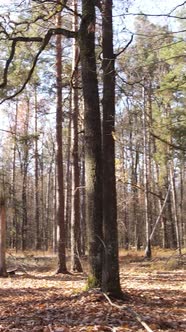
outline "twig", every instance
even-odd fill
[[[186,3],[186,1],[184,1],[184,2],[178,5],[171,10],[168,15],[169,16],[176,10],[180,7],[185,5]]]
[[[103,293],[103,294],[107,300],[111,305],[112,306],[113,306],[119,309],[125,309],[132,314],[135,319],[147,330],[145,331],[152,332],[154,331],[143,321],[138,313],[137,313],[132,309],[126,305],[125,304],[120,306],[121,305],[118,305],[112,302],[110,298],[109,298],[107,294]]]
[[[134,35],[132,34],[130,39],[128,43],[126,45],[121,51],[114,55],[115,59],[116,58],[126,50],[132,42],[134,37]]]
[[[177,150],[186,151],[186,149],[183,147],[182,146],[171,143],[159,136],[152,132],[150,132],[150,135],[164,143],[173,148]]]
[[[161,219],[162,215],[164,211],[164,209],[166,205],[169,195],[171,187],[170,185],[169,185],[165,199],[162,206],[158,217],[155,223],[151,233],[150,236],[150,241],[152,240],[154,233],[158,224]]]
[[[54,332],[54,331],[51,324],[49,324],[48,327],[49,332]]]

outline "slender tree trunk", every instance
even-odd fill
[[[23,177],[22,190],[22,249],[23,251],[26,250],[27,246],[27,236],[28,226],[27,209],[27,167],[25,164]]]
[[[166,205],[169,195],[170,191],[170,187],[169,185],[165,199],[163,203],[163,205],[161,205],[161,207],[159,215],[157,218],[151,233],[149,238],[150,240],[151,241],[152,241],[155,231],[160,221]]]
[[[28,170],[28,166],[29,160],[28,162],[29,152],[29,140],[28,135],[29,117],[30,107],[29,102],[29,98],[27,101],[27,109],[25,122],[24,127],[24,133],[25,139],[23,142],[23,167],[22,171],[23,176],[22,189],[22,249],[23,251],[27,249],[28,231],[28,219],[27,200],[27,190]]]
[[[40,183],[39,185],[41,194],[40,197],[40,219],[39,232],[39,236],[40,240],[39,240],[41,249],[43,247],[44,233],[45,233],[44,228],[46,227],[45,223],[46,217],[45,210],[46,212],[46,203],[45,205],[46,199],[45,183],[44,168],[44,152],[42,147],[42,149],[40,157]],[[42,146],[43,147],[43,143]]]
[[[80,180],[81,186],[81,193],[80,197],[81,211],[81,245],[82,255],[85,255],[86,249],[86,222],[85,224],[86,216],[85,198],[85,171],[84,148],[84,140],[83,138],[82,147],[81,165],[81,182]]]
[[[184,163],[185,162],[181,161],[180,168],[180,200],[179,208],[180,222],[180,227],[181,235],[180,233],[181,243],[184,248],[184,240],[186,236],[185,230],[184,227],[184,213],[183,209],[184,203]]]
[[[58,268],[57,273],[67,273],[66,260],[66,238],[65,231],[64,208],[64,185],[63,168],[62,135],[62,123],[63,119],[62,110],[62,54],[61,35],[56,35],[56,75],[57,97],[56,120],[56,132],[57,148],[56,157],[57,169],[58,203],[57,210],[58,208],[57,214],[57,218],[59,230],[58,251]],[[57,16],[57,27],[61,28],[61,12]]]
[[[5,207],[5,201],[1,196],[0,199],[0,277],[5,277],[7,276],[6,263],[6,224]]]
[[[102,159],[101,136],[101,126],[97,77],[96,68],[95,45],[95,9],[93,1],[82,0],[82,18],[79,35],[80,54],[82,70],[82,78],[85,114],[85,175],[86,197],[86,220],[88,240],[88,252],[90,269],[89,274],[89,286],[101,286],[102,272],[102,252],[103,248],[102,239]]]
[[[12,194],[13,212],[13,248],[15,248],[17,253],[18,247],[18,231],[17,216],[17,212],[16,193],[16,142],[17,126],[18,108],[18,101],[16,101],[16,110],[15,119],[14,130],[15,134],[13,150],[13,166],[12,185]]]
[[[139,155],[138,151],[135,152],[135,157],[134,161],[132,178],[133,190],[132,188],[133,194],[133,209],[134,227],[134,235],[136,251],[140,249],[141,240],[140,242],[140,220],[138,216],[139,216],[139,202],[137,188],[138,179],[137,168],[139,160]],[[135,148],[137,149],[137,147]]]
[[[144,111],[145,111],[145,120],[146,140],[147,145],[146,148],[147,170],[147,188],[148,192],[153,192],[153,183],[154,185],[153,178],[153,174],[154,174],[153,170],[152,155],[154,151],[154,141],[153,143],[154,138],[150,135],[150,127],[151,129],[153,124],[152,115],[152,79],[150,73],[147,78],[147,88],[146,95],[147,93],[146,99],[147,99],[145,103],[147,104]],[[152,199],[152,195],[147,194],[148,203],[147,201],[148,209],[148,222],[149,234],[151,233],[151,229],[153,224],[153,218],[154,212],[153,210],[154,206],[154,202]],[[146,252],[146,256],[148,256],[147,250]],[[149,254],[151,250],[150,248],[149,252]],[[151,246],[151,241],[150,244]]]
[[[78,125],[79,108],[78,101],[79,96],[78,91],[78,79],[79,75],[78,71],[79,49],[77,45],[77,42],[74,38],[73,43],[73,49],[72,72],[72,133],[72,191],[72,201],[71,224],[71,231],[72,239],[71,244],[72,270],[75,271],[82,272],[82,268],[80,260],[81,250],[80,222],[80,181],[79,158],[79,148]],[[74,13],[73,20],[73,31],[77,32],[78,28],[78,17]],[[73,2],[73,8],[74,12],[77,12],[77,1],[75,0]]]
[[[71,137],[72,109],[71,102],[70,103],[70,115],[68,127],[68,141],[67,146],[68,144],[67,151],[67,157],[66,176],[66,186],[65,205],[65,231],[67,236],[66,237],[66,244],[67,248],[70,248],[71,238],[70,240],[71,234],[71,208],[72,206],[71,201],[72,197],[71,193],[72,189],[72,179],[71,160]],[[70,101],[71,101],[71,97],[70,96]]]
[[[102,286],[103,290],[114,295],[121,295],[121,290],[119,276],[118,247],[117,218],[116,190],[115,167],[115,143],[114,139],[115,125],[115,57],[113,51],[113,38],[112,15],[112,0],[104,0],[102,4],[102,25],[103,47],[103,103],[102,101],[103,107],[103,207],[104,241],[105,246],[104,255],[103,275]]]
[[[150,233],[150,229],[149,210],[149,199],[148,195],[149,191],[148,174],[148,153],[147,155],[148,149],[148,145],[147,126],[146,101],[146,97],[145,88],[144,86],[144,101],[142,118],[143,124],[143,144],[144,164],[144,187],[145,193],[144,191],[145,198],[144,196],[145,206],[145,217],[146,237],[146,242],[145,257],[148,259],[152,258],[151,257],[151,248]]]
[[[53,181],[53,188],[54,186],[53,193],[54,193],[53,198],[53,231],[53,251],[55,254],[58,250],[57,249],[57,242],[58,234],[57,236],[58,226],[58,216],[57,205],[58,199],[57,182],[57,165],[55,164],[54,174]],[[56,156],[57,158],[57,155]]]
[[[173,207],[174,217],[176,233],[177,244],[177,248],[180,255],[181,255],[181,242],[180,235],[179,222],[178,218],[177,203],[176,191],[175,184],[174,174],[173,161],[170,166],[170,177],[171,187],[172,197]]]
[[[167,222],[166,213],[163,214],[161,218],[162,236],[162,246],[164,249],[168,248],[167,229]],[[159,211],[161,211],[162,207],[162,190],[160,186],[159,166],[159,165],[156,161],[155,166],[156,179],[155,179],[157,187],[156,189],[158,193],[159,197],[158,199]]]
[[[53,232],[53,226],[50,221],[51,219],[52,221],[53,203],[53,194],[54,190],[53,185],[53,174],[54,156],[55,152],[54,151],[54,147],[53,149],[49,167],[48,174],[47,186],[46,197],[46,226],[44,232],[44,242],[45,250],[48,250],[51,245],[51,235]]]
[[[37,90],[36,85],[34,90],[35,96],[35,136],[36,134],[35,141],[35,216],[36,234],[36,250],[40,250],[41,248],[40,228],[40,224],[39,197],[39,165],[38,160],[39,156],[38,151],[38,136],[37,138],[38,132],[38,116],[37,94]]]

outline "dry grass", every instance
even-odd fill
[[[129,271],[137,272],[148,271],[146,270],[153,271],[170,271],[179,269],[186,270],[186,248],[182,252],[181,258],[176,250],[166,249],[164,250],[160,248],[156,247],[152,249],[152,259],[147,261],[144,257],[144,250],[137,251],[134,249],[126,250],[121,248],[119,252],[119,257],[120,267],[124,268]],[[41,272],[53,270],[57,269],[57,255],[50,252],[37,252],[31,251],[22,253],[22,252],[16,253],[12,251],[7,251],[7,264],[8,268],[15,268],[22,269],[26,271],[36,271]],[[82,265],[86,273],[88,266],[86,256],[82,260]],[[67,267],[70,271],[70,252],[67,259]]]
[[[186,249],[182,249],[182,255],[180,256],[177,250],[167,249],[162,249],[158,247],[156,247],[152,249],[152,256],[151,260],[146,260],[144,257],[144,250],[141,250],[137,251],[134,249],[132,249],[128,251],[122,249],[119,256],[120,258],[120,265],[124,265],[126,269],[128,269],[133,272],[137,271],[139,272],[144,270],[155,271],[159,270],[166,271],[171,271],[180,269],[185,270],[186,268]]]

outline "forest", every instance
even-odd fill
[[[186,253],[186,182],[185,178],[186,124],[185,104],[186,100],[186,1],[177,1],[176,6],[169,4],[169,12],[155,12],[132,10],[135,0],[2,0],[0,7],[0,207],[0,331],[86,332],[93,331],[131,332],[136,331],[185,331],[184,308]]]

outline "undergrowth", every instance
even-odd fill
[[[176,250],[166,249],[162,249],[156,247],[152,249],[152,258],[147,261],[144,257],[144,250],[137,251],[133,249],[128,250],[120,249],[119,253],[119,257],[120,267],[134,271],[142,272],[143,270],[147,270],[152,271],[157,270],[168,271],[180,269],[186,269],[186,249],[182,249],[182,255],[180,256]],[[16,253],[12,251],[7,251],[7,268],[22,268],[28,271],[34,270],[40,272],[51,271],[56,269],[58,260],[57,255],[49,252],[21,252]],[[84,272],[88,271],[87,257],[82,258],[82,264],[84,268]],[[70,254],[67,259],[67,265],[70,271]],[[95,280],[88,280],[89,287],[91,287]]]

